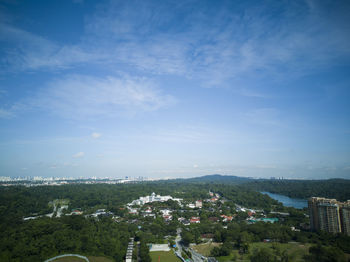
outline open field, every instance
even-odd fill
[[[191,246],[195,251],[205,256],[209,256],[211,251],[214,247],[218,247],[222,244],[218,243],[208,242],[210,243],[205,243]]]
[[[115,261],[111,259],[106,257],[101,257],[91,256],[87,256],[90,262],[111,262]]]
[[[181,260],[177,257],[176,256],[173,251],[167,251],[169,252],[161,251],[157,251],[155,252],[150,252],[150,257],[151,255],[152,262],[180,262]]]

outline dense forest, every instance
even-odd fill
[[[332,179],[328,180],[254,180],[244,184],[245,187],[251,189],[259,191],[265,191],[284,195],[288,196],[292,198],[299,198],[304,199],[315,196],[329,198],[334,198],[340,201],[345,201],[350,199],[350,180],[342,179]]]
[[[65,217],[55,219],[45,218],[23,222],[7,228],[1,232],[0,241],[0,261],[4,262],[9,261],[43,261],[48,258],[64,253],[73,253],[103,255],[112,258],[117,261],[122,261],[126,251],[127,244],[130,234],[130,225],[122,223],[120,224],[114,222],[108,218],[100,219],[102,220],[89,219],[79,216],[63,216]]]
[[[317,261],[317,252],[323,252],[325,256],[339,257],[342,262],[344,253],[350,253],[350,237],[340,234],[334,235],[323,232],[308,232],[304,227],[308,222],[305,211],[287,207],[256,190],[267,190],[271,192],[282,193],[265,188],[275,183],[287,187],[284,181],[256,181],[236,179],[239,183],[230,182],[226,176],[224,184],[208,179],[201,181],[197,179],[187,182],[183,180],[148,182],[129,184],[118,184],[114,185],[102,184],[87,185],[79,184],[56,186],[42,186],[28,187],[20,186],[0,187],[0,261],[41,261],[59,254],[68,253],[109,257],[115,261],[124,261],[127,245],[130,237],[134,237],[136,241],[141,241],[139,255],[142,261],[150,261],[146,243],[173,243],[178,228],[182,228],[182,240],[185,245],[192,243],[202,243],[202,234],[211,234],[214,242],[223,243],[212,251],[213,256],[225,256],[235,249],[243,254],[247,253],[251,243],[261,242],[267,239],[281,243],[293,241],[315,245],[308,257],[304,261]],[[170,200],[166,202],[151,204],[154,210],[165,208],[173,209],[173,221],[166,221],[159,214],[156,218],[138,216],[129,214],[125,205],[135,199],[155,192],[161,195],[168,195],[184,199],[185,204],[200,199],[209,198],[209,191],[217,193],[221,200],[214,204],[205,201],[201,210],[194,210]],[[247,213],[236,210],[237,205],[261,210],[268,216],[279,217],[279,222],[272,224],[261,222],[250,224],[246,223]],[[83,210],[84,216],[65,215],[51,218],[42,215],[52,213],[52,204],[57,198],[69,202],[69,208],[64,212],[67,214],[75,209]],[[184,227],[177,219],[181,217],[188,219],[194,216],[200,216],[201,223]],[[270,256],[271,261],[281,261],[282,257],[264,250],[252,254],[252,261],[258,261],[253,256]],[[113,217],[108,216],[91,217],[84,214],[92,214],[98,209],[105,209],[113,213]],[[235,217],[230,223],[213,222],[213,218],[221,216],[223,214]],[[274,214],[268,215],[271,210],[279,212],[288,212],[289,216]],[[42,216],[40,218],[24,221],[27,216]],[[292,226],[301,227],[301,231],[290,230]],[[320,186],[315,192],[329,189]],[[345,187],[340,187],[343,193]]]
[[[162,195],[170,195],[190,200],[206,198],[210,189],[225,195],[239,204],[244,205],[265,208],[278,203],[269,197],[247,189],[241,189],[235,186],[217,185],[198,185],[181,183],[155,182],[149,183],[109,185],[104,184],[88,185],[75,184],[75,185],[26,187],[22,186],[0,187],[0,229],[2,233],[0,239],[0,261],[39,261],[62,252],[79,252],[83,254],[103,255],[114,258],[121,262],[126,250],[125,246],[130,235],[130,228],[134,228],[132,235],[140,237],[144,236],[150,241],[159,241],[166,235],[174,235],[176,231],[176,225],[166,225],[162,219],[156,220],[149,224],[145,224],[141,233],[136,234],[135,225],[130,224],[116,223],[107,218],[103,220],[85,219],[83,217],[67,216],[52,219],[45,217],[35,220],[23,221],[23,217],[42,215],[52,212],[52,207],[48,204],[56,199],[69,199],[70,210],[77,208],[81,209],[88,213],[103,208],[108,210],[119,216],[124,216],[126,211],[124,207],[126,203],[141,196],[149,195],[154,191]]]
[[[292,198],[299,198],[304,199],[315,196],[330,198],[334,198],[340,201],[345,201],[350,199],[350,179],[339,179],[317,180],[300,180],[278,179],[257,179],[234,176],[213,175],[205,176],[187,179],[179,179],[174,181],[181,181],[185,183],[204,184],[217,184],[236,185],[248,189],[258,191],[265,191],[288,196]]]
[[[50,213],[51,209],[47,203],[56,199],[69,199],[71,208],[81,208],[85,210],[101,208],[106,208],[113,212],[118,213],[120,212],[119,208],[134,199],[156,192],[162,195],[170,195],[177,197],[193,200],[206,197],[209,190],[221,191],[230,196],[237,204],[255,207],[267,208],[272,204],[277,204],[277,202],[266,196],[253,191],[249,189],[236,186],[211,184],[199,185],[183,183],[156,182],[148,182],[150,183],[109,185],[104,184],[88,185],[76,184],[78,185],[65,185],[57,187],[44,186],[30,187],[25,187],[21,186],[15,187],[0,187],[0,215],[1,221],[12,223],[16,223],[25,216],[29,216],[33,214],[41,214]]]

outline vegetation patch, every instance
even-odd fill
[[[55,259],[54,262],[86,262],[85,260],[74,256],[70,256],[68,257],[64,257]]]
[[[210,254],[213,248],[215,247],[219,247],[221,244],[219,243],[210,242],[206,243],[196,245],[193,245],[192,248],[197,252],[207,257],[211,255]]]
[[[111,259],[106,257],[96,256],[87,256],[90,262],[112,262],[115,261]]]
[[[262,261],[266,262],[271,261],[267,258],[270,257],[272,261],[289,261],[298,262],[305,261],[304,256],[308,254],[308,250],[311,245],[305,245],[298,243],[267,243],[259,242],[257,243],[252,243],[249,245],[249,249],[248,253],[244,254],[239,254],[238,250],[234,250],[227,256],[223,256],[217,258],[219,262],[234,261],[239,261],[243,262],[248,261]],[[256,258],[262,259],[260,260],[256,260]]]
[[[64,257],[55,259],[54,262],[85,262],[85,260],[74,256],[70,256],[68,257]],[[105,257],[97,256],[87,256],[90,262],[113,262],[113,260],[109,258]]]
[[[174,253],[173,251],[167,251],[169,252],[163,251],[158,251],[154,252],[150,252],[150,257],[151,255],[152,262],[177,262],[181,261]]]

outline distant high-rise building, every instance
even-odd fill
[[[350,200],[348,200],[348,201],[341,204],[340,214],[341,222],[342,232],[350,236]]]
[[[344,202],[339,202],[335,199],[330,199],[317,197],[313,197],[308,200],[309,213],[310,217],[310,226],[311,230],[321,230],[326,231],[332,233],[337,233],[342,232],[350,236],[350,201]]]

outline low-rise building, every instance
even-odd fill
[[[78,209],[76,209],[72,211],[71,214],[72,215],[82,215],[83,213],[84,212]]]
[[[202,201],[203,200],[197,200],[195,203],[195,207],[198,208],[202,208],[202,204],[203,206]]]
[[[231,216],[221,215],[221,217],[224,223],[225,222],[231,222],[233,220],[233,216]]]
[[[147,203],[154,202],[165,202],[169,200],[171,200],[179,202],[180,205],[183,199],[178,198],[174,198],[170,196],[163,196],[157,195],[153,192],[150,196],[140,197],[139,199],[135,200],[128,204],[128,206],[137,205],[143,205]]]
[[[172,219],[172,215],[163,215],[164,220],[167,221],[171,221]]]
[[[134,243],[134,239],[132,238],[130,238],[130,240],[128,244],[127,252],[125,262],[132,262],[132,258]]]
[[[191,217],[190,222],[191,223],[200,223],[200,218],[198,217]]]
[[[209,217],[208,220],[215,223],[215,222],[219,222],[221,220],[217,217]]]
[[[170,248],[168,244],[150,244],[150,250],[149,250],[150,252],[159,251],[170,251]]]

